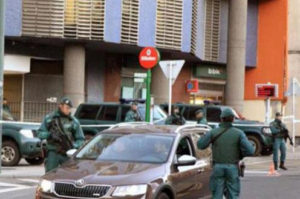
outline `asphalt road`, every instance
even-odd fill
[[[268,176],[269,167],[271,163],[271,157],[262,157],[260,158],[252,158],[246,160],[247,166],[246,177],[241,180],[242,186],[241,199],[289,199],[300,198],[300,189],[299,185],[300,179],[300,158],[287,160],[287,166],[289,167],[289,171],[279,171],[280,176]],[[10,168],[3,168],[2,174],[0,176],[0,199],[34,199],[35,188],[38,182],[38,177],[43,174],[43,166],[38,166],[32,167],[22,162],[21,166]]]

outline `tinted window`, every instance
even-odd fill
[[[189,118],[190,112],[190,108],[188,107],[182,107],[181,110],[181,112],[183,116],[186,120],[190,120],[190,116]]]
[[[174,138],[170,136],[162,136],[142,134],[102,134],[96,137],[83,148],[78,154],[75,158],[82,159],[87,159],[107,161],[119,161],[132,162],[155,163],[161,163],[166,162],[169,156],[170,151],[171,151]]]
[[[96,117],[100,107],[100,105],[83,105],[82,107],[81,105],[80,111],[77,115],[77,118],[80,119],[94,119],[92,120],[96,119]]]
[[[210,122],[219,122],[221,121],[220,117],[221,113],[221,109],[217,107],[210,107],[208,108],[207,109],[207,114],[206,112],[207,117],[207,121]]]
[[[191,155],[191,156],[193,155],[192,152],[191,144],[188,138],[182,138],[179,143],[176,153],[177,157],[179,157],[183,155]]]
[[[103,105],[103,106],[99,115],[98,120],[111,121],[115,121],[117,120],[118,106]]]
[[[130,106],[123,106],[122,108],[121,117],[121,121],[125,121],[125,118],[127,113],[130,109]]]

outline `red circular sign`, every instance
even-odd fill
[[[150,69],[154,67],[158,62],[160,58],[160,56],[158,50],[152,47],[146,47],[144,48],[143,48],[139,55],[139,62],[142,67],[146,69]]]

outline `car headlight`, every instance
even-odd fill
[[[53,189],[54,185],[51,181],[45,180],[41,180],[40,184],[39,185],[41,191],[45,193],[49,193],[53,192]]]
[[[116,197],[134,196],[141,195],[145,194],[147,190],[147,185],[133,185],[129,186],[118,186],[113,193],[113,196]]]
[[[20,133],[24,136],[28,138],[34,138],[34,134],[33,134],[32,130],[27,129],[24,129],[20,130]]]
[[[263,128],[263,133],[268,134],[272,134],[272,133],[271,129],[267,127],[268,128]]]

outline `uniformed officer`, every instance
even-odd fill
[[[207,125],[208,124],[206,119],[204,115],[204,111],[201,109],[200,109],[195,112],[195,116],[197,120],[197,124],[203,124]]]
[[[172,109],[172,114],[169,116],[168,117],[165,122],[166,125],[184,125],[186,122],[184,117],[180,114],[180,110],[178,106],[173,106]]]
[[[270,124],[271,129],[274,140],[273,141],[273,158],[274,166],[275,170],[278,170],[278,151],[279,149],[281,154],[280,159],[280,168],[284,170],[288,170],[287,169],[285,166],[286,152],[286,148],[284,131],[286,128],[285,124],[283,123],[281,119],[282,117],[281,113],[277,112],[275,116],[275,120],[272,122]]]
[[[6,98],[3,98],[3,111],[5,111],[9,113],[11,113],[11,110],[8,104],[8,102]]]
[[[138,105],[136,102],[133,102],[131,105],[131,109],[126,113],[125,122],[134,122],[141,121],[141,119],[137,111]]]
[[[70,99],[66,98],[62,98],[62,99],[57,110],[52,113],[48,114],[44,119],[38,131],[38,137],[43,140],[47,140],[46,147],[46,151],[45,168],[46,172],[50,171],[56,168],[68,160],[65,149],[63,146],[65,141],[68,140],[73,146],[71,147],[77,149],[84,144],[85,138],[79,122],[76,118],[71,115],[72,103]],[[67,140],[58,140],[50,129],[53,124],[54,119],[57,119],[60,123],[62,128],[62,132]]]
[[[205,134],[198,142],[198,148],[205,149],[212,144],[213,161],[213,172],[210,181],[210,188],[212,192],[213,199],[222,199],[226,189],[226,198],[235,199],[239,197],[240,191],[239,166],[238,167],[239,162],[243,157],[253,155],[254,153],[254,148],[248,140],[244,132],[232,126],[232,122],[234,121],[234,114],[231,109],[226,109],[222,110],[221,117],[222,122],[219,127]]]

